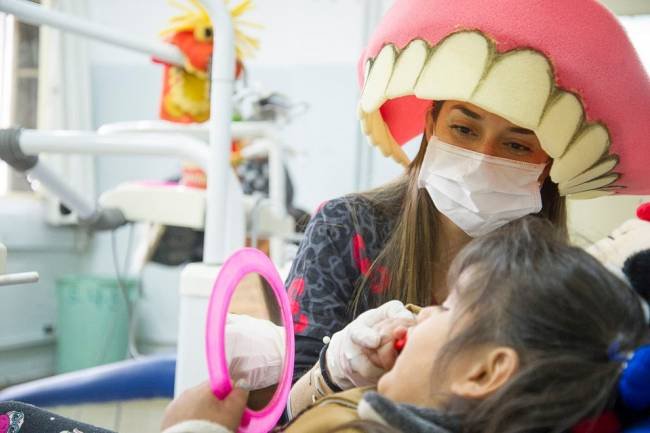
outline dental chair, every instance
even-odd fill
[[[174,380],[176,365],[176,355],[160,355],[125,361],[59,375],[14,386],[0,391],[0,401],[18,401],[35,405],[67,417],[122,433],[139,432],[158,432],[164,409],[174,396]]]

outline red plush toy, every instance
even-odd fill
[[[607,411],[595,420],[587,420],[582,422],[572,429],[572,433],[621,433],[621,424],[616,414],[612,411]]]
[[[648,203],[642,204],[637,210],[637,217],[642,220],[650,222],[650,202]]]

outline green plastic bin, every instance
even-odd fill
[[[129,317],[127,304],[124,298],[124,292],[115,278],[87,275],[68,275],[59,279],[56,286],[58,311],[56,364],[58,373],[68,372],[112,362],[123,360],[127,357],[128,348]],[[122,281],[131,302],[137,295],[137,280],[130,279]]]

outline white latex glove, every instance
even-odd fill
[[[225,336],[226,342],[226,356],[230,374],[233,384],[243,379],[249,386],[249,390],[255,390],[268,387],[279,382],[284,363],[285,351],[285,331],[283,327],[277,326],[270,321],[251,317],[246,315],[228,314],[226,324]]]
[[[360,315],[343,329],[332,336],[326,354],[327,369],[332,380],[343,390],[357,387],[375,385],[380,377],[384,374],[384,370],[374,365],[363,352],[362,348],[371,349],[376,349],[380,346],[381,336],[377,325],[387,319],[415,319],[413,313],[406,309],[402,302],[395,300],[386,303],[375,309],[369,310]]]

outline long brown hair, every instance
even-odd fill
[[[370,203],[374,211],[389,219],[396,221],[387,241],[367,272],[359,281],[351,307],[353,314],[361,313],[361,299],[366,299],[370,307],[377,306],[389,300],[395,299],[424,306],[434,304],[441,301],[444,294],[434,292],[434,280],[446,280],[446,264],[452,261],[453,257],[442,257],[438,245],[439,214],[426,190],[418,188],[418,177],[428,144],[425,133],[422,139],[418,154],[398,179],[384,186],[358,194]],[[561,234],[567,236],[567,223],[565,198],[560,196],[557,185],[547,178],[541,190],[543,207],[539,215],[549,220]],[[388,278],[385,290],[379,295],[372,298],[366,296],[370,291],[370,286],[377,277],[379,266],[389,270]],[[443,103],[435,103],[427,114],[436,120]]]

